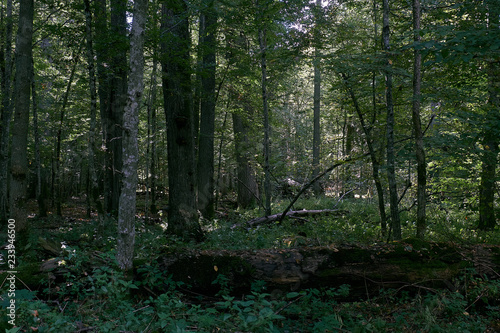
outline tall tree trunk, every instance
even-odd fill
[[[198,150],[197,183],[198,191],[198,208],[203,216],[208,219],[213,219],[215,214],[214,197],[214,147],[215,125],[215,106],[216,82],[215,78],[216,70],[216,43],[217,15],[213,0],[208,0],[204,5],[200,19],[200,36],[202,52],[201,95],[201,117]]]
[[[127,93],[127,54],[128,44],[126,14],[127,6],[127,0],[111,0],[111,18],[110,33],[113,38],[111,48],[113,51],[111,55],[111,73],[109,90],[108,123],[108,138],[106,147],[112,160],[111,179],[108,180],[111,193],[108,199],[108,212],[116,216],[118,209],[121,187],[123,156],[122,144],[123,116]]]
[[[389,0],[383,0],[383,42],[384,50],[387,54],[386,71],[386,98],[387,116],[386,120],[387,134],[387,172],[389,184],[391,219],[392,230],[394,239],[398,240],[402,238],[398,204],[398,197],[396,177],[395,166],[394,141],[394,109],[392,91],[392,61],[390,57],[390,32],[389,17],[390,13]]]
[[[113,168],[113,164],[112,155],[110,149],[110,142],[113,136],[108,131],[111,121],[109,114],[110,104],[110,81],[111,72],[109,66],[110,61],[109,57],[109,45],[110,35],[108,27],[108,17],[106,5],[106,0],[96,0],[94,3],[95,41],[98,85],[99,107],[102,131],[102,139],[105,149],[103,156],[103,164],[104,166],[103,177],[104,205],[103,210],[109,213],[112,209],[111,204],[112,200]]]
[[[99,199],[99,193],[96,166],[96,150],[97,152],[95,141],[97,103],[97,94],[93,43],[92,28],[92,14],[90,6],[90,0],[84,0],[86,23],[86,36],[87,58],[89,81],[90,105],[90,123],[88,145],[89,182],[89,189],[87,195],[88,204],[87,213],[89,218],[91,215],[91,202],[95,205],[99,218],[102,216],[103,210],[101,202]]]
[[[320,128],[321,100],[321,80],[320,57],[321,57],[319,44],[320,44],[319,22],[320,18],[321,0],[316,0],[315,10],[316,8],[316,24],[314,34],[315,41],[316,43],[314,53],[314,85],[313,108],[313,159],[312,164],[313,172],[312,177],[314,178],[319,174],[320,170],[319,166],[320,162],[321,129]],[[323,194],[322,186],[320,182],[315,182],[313,186],[313,191],[316,196]]]
[[[60,170],[61,156],[62,134],[65,118],[65,113],[68,102],[69,96],[74,78],[76,70],[77,65],[79,60],[79,56],[81,49],[79,48],[77,52],[73,54],[73,66],[71,70],[70,75],[63,98],[61,107],[60,111],[58,127],[55,144],[55,154],[53,168],[52,173],[53,185],[52,192],[55,197],[56,214],[59,216],[62,216],[62,207],[61,209],[62,201],[62,184]]]
[[[27,145],[29,125],[31,75],[32,49],[34,5],[33,0],[20,0],[19,21],[16,44],[16,71],[14,97],[14,120],[12,128],[12,140],[10,174],[10,217],[16,221],[16,230],[19,234],[19,239],[22,240],[22,234],[28,231],[26,203],[27,178],[28,174]]]
[[[249,133],[250,124],[246,119],[246,115],[241,115],[235,111],[232,114],[236,158],[237,166],[237,205],[243,209],[253,207],[259,198],[259,192],[255,172],[251,164],[249,156],[249,149],[251,149],[249,139]],[[245,110],[249,113],[249,109]]]
[[[271,206],[271,199],[270,164],[269,160],[270,156],[270,133],[269,114],[268,105],[267,82],[267,32],[266,27],[261,25],[266,23],[264,18],[259,25],[258,33],[261,58],[261,73],[262,77],[261,81],[262,95],[263,115],[264,135],[263,145],[264,147],[263,155],[264,153],[264,183],[265,205],[265,215],[272,215]],[[263,10],[257,4],[258,10]],[[265,13],[260,14],[265,18]]]
[[[127,101],[124,114],[123,135],[123,153],[124,157],[123,170],[123,177],[118,216],[118,225],[117,252],[116,259],[121,270],[130,271],[133,267],[133,258],[135,239],[136,192],[138,179],[137,172],[139,156],[138,141],[139,112],[143,91],[143,84],[144,60],[143,49],[145,37],[144,29],[146,24],[148,0],[134,0],[134,13],[130,41],[130,73],[128,81],[128,86]]]
[[[1,102],[0,129],[0,225],[4,225],[7,221],[8,205],[8,160],[10,125],[13,110],[11,101],[12,89],[12,32],[13,28],[12,9],[12,0],[7,0],[5,19],[2,15],[2,25],[6,28],[1,33],[0,57],[1,85],[2,98]]]
[[[479,221],[478,228],[484,230],[493,230],[497,224],[494,204],[496,184],[496,172],[498,161],[500,138],[499,139],[500,127],[500,60],[497,54],[492,54],[488,60],[487,66],[488,76],[488,87],[489,99],[486,107],[487,113],[486,117],[482,143],[483,147],[483,152],[481,158],[482,165],[479,198]],[[500,25],[499,20],[500,9],[497,0],[488,0],[486,3],[489,10],[488,30],[498,30]]]
[[[193,118],[191,100],[192,96],[191,77],[189,20],[188,20],[186,3],[181,0],[173,0],[162,5],[162,29],[163,34],[162,46],[162,77],[164,101],[164,106],[167,122],[167,137],[169,192],[168,232],[186,239],[202,240],[203,234],[198,219],[195,186],[195,160],[193,130]]]
[[[151,176],[150,177],[149,185],[151,196],[151,203],[149,208],[151,213],[156,214],[158,210],[156,202],[156,190],[157,168],[156,161],[157,163],[157,121],[156,116],[157,108],[156,110],[157,87],[157,66],[158,68],[157,53],[155,49],[153,56],[153,65],[151,77],[150,100],[148,104],[148,119],[150,119],[150,130],[151,154],[150,168],[149,172]]]
[[[419,49],[415,48],[414,53],[413,95],[412,114],[413,129],[415,137],[415,147],[417,166],[417,227],[416,234],[417,238],[424,238],[426,227],[426,181],[427,183],[426,170],[425,153],[423,139],[423,132],[421,126],[420,108],[421,90],[421,54]],[[420,0],[413,0],[413,22],[414,42],[418,44],[421,40],[420,33],[421,9]]]
[[[38,204],[38,217],[47,217],[46,193],[45,188],[45,181],[42,177],[42,172],[40,152],[40,138],[38,128],[38,106],[36,90],[36,84],[34,66],[33,60],[32,58],[31,67],[31,86],[33,117],[33,134],[34,140],[35,158],[36,178],[37,176],[36,189],[36,196]]]

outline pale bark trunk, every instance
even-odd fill
[[[16,45],[16,72],[14,96],[14,120],[12,128],[12,141],[10,175],[10,217],[16,221],[16,232],[23,233],[28,229],[26,205],[26,196],[28,169],[27,152],[27,144],[29,125],[30,97],[30,92],[31,80],[30,73],[32,58],[32,45],[33,27],[34,5],[33,0],[20,0],[19,22]]]
[[[117,253],[116,258],[120,269],[127,271],[131,270],[133,266],[133,259],[135,239],[136,192],[138,179],[137,172],[139,156],[138,141],[139,112],[143,91],[143,87],[144,57],[143,52],[148,0],[134,0],[134,14],[130,39],[130,74],[128,80],[128,87],[127,100],[124,111],[123,138],[123,176],[122,185],[119,203],[118,221]]]
[[[398,240],[402,238],[398,204],[398,197],[395,166],[394,141],[394,111],[392,91],[392,61],[390,57],[390,34],[389,17],[390,11],[389,4],[389,0],[383,0],[383,41],[384,49],[387,54],[386,71],[386,93],[387,121],[386,125],[387,129],[387,172],[389,184],[391,219],[392,230],[394,239]]]

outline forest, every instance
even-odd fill
[[[500,165],[500,0],[18,0],[0,1],[0,330],[7,332],[471,332],[500,332]]]

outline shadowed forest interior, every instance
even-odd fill
[[[0,246],[0,315],[7,319],[0,328],[10,332],[500,332],[500,197],[498,156],[500,151],[500,1],[412,0],[94,0],[66,1],[2,0],[0,4]]]

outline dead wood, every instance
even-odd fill
[[[157,259],[166,276],[172,274],[174,280],[183,282],[195,291],[205,295],[215,294],[221,287],[213,283],[221,274],[226,277],[229,285],[235,293],[249,292],[253,283],[258,280],[265,281],[269,290],[279,289],[291,291],[306,288],[338,287],[344,284],[350,285],[352,297],[370,297],[384,288],[433,289],[441,288],[456,289],[460,274],[473,271],[481,276],[487,276],[491,279],[499,279],[500,257],[500,246],[485,245],[470,247],[465,247],[447,243],[428,243],[416,240],[407,240],[401,242],[371,246],[353,245],[338,245],[282,249],[269,249],[237,251],[188,251],[182,254],[178,253],[163,254]]]
[[[348,211],[342,210],[324,209],[322,210],[307,210],[289,211],[286,213],[286,217],[297,218],[301,218],[306,216],[319,215],[334,215],[339,216],[343,215],[348,214]],[[262,224],[266,224],[282,220],[282,213],[274,214],[275,215],[265,216],[261,217],[250,220],[245,223],[248,227],[254,227]],[[232,226],[233,229],[243,225],[240,223]]]

